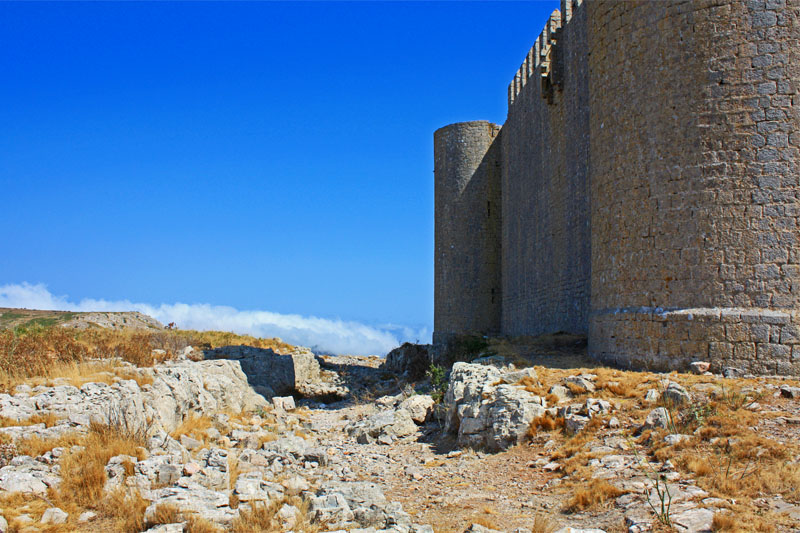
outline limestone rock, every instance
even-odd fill
[[[145,531],[145,533],[184,533],[184,523],[173,523],[171,524],[163,524],[157,525]]]
[[[583,390],[583,392],[594,392],[596,388],[593,382],[585,376],[581,375],[579,376],[569,376],[563,379],[566,384],[571,384]]]
[[[503,450],[519,442],[524,438],[533,419],[545,415],[545,401],[521,387],[506,384],[499,380],[500,373],[495,367],[463,363],[456,363],[453,368],[447,393],[445,397],[445,406],[447,410],[446,430],[458,434],[458,445],[495,450]]]
[[[648,390],[645,395],[644,401],[647,403],[655,403],[659,400],[660,396],[659,392],[655,389],[648,389]]]
[[[781,385],[780,390],[781,396],[786,397],[784,398],[800,399],[800,387],[793,387],[786,385]]]
[[[62,524],[66,522],[69,515],[61,509],[57,507],[49,507],[43,514],[40,521],[43,524]]]
[[[572,394],[566,386],[556,384],[552,386],[549,390],[549,394],[551,394],[558,398],[558,402],[567,401],[573,397]]]
[[[694,508],[682,512],[676,513],[672,516],[672,521],[677,530],[686,533],[709,533],[713,531],[712,522],[713,524],[714,511],[709,509]]]
[[[700,361],[697,361],[690,363],[690,369],[693,374],[701,375],[709,371],[711,365],[710,362]]]
[[[364,444],[376,441],[387,444],[398,438],[401,438],[412,434],[417,431],[417,427],[408,411],[403,409],[378,412],[364,420],[348,426],[347,431],[355,438],[357,442]]]
[[[272,398],[273,407],[277,410],[284,411],[290,411],[296,408],[294,397],[290,396],[280,397],[277,396]]]
[[[665,407],[659,407],[650,412],[646,418],[645,422],[641,429],[643,430],[659,428],[662,429],[668,429],[671,424],[671,420],[669,412]]]
[[[408,343],[404,344],[388,353],[382,366],[383,369],[398,376],[404,376],[410,380],[417,380],[423,378],[431,363],[430,345],[423,345]]]
[[[586,416],[575,414],[568,414],[564,419],[565,429],[568,434],[576,434],[583,430],[586,426],[592,419]]]
[[[47,491],[47,485],[39,478],[28,472],[19,471],[15,470],[13,466],[7,466],[0,469],[0,489],[10,492],[19,492],[45,495]]]
[[[250,384],[254,387],[259,387],[263,390],[272,392],[271,396],[298,393],[305,382],[313,383],[320,381],[320,366],[313,353],[306,349],[301,348],[290,354],[279,354],[270,349],[265,349],[248,346],[226,346],[211,350],[206,350],[204,356],[208,359],[225,359],[238,361]]]
[[[400,402],[398,408],[408,411],[413,421],[419,424],[425,423],[431,414],[435,403],[432,397],[428,395],[414,395]]]
[[[674,405],[679,406],[692,401],[692,397],[684,387],[672,381],[667,380],[663,383],[666,385],[661,398]]]
[[[514,385],[525,379],[538,383],[538,375],[534,368],[529,368],[522,369],[504,373],[501,378],[507,383]]]

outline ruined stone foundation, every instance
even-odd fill
[[[535,335],[562,331],[588,335],[590,353],[597,358],[636,368],[683,369],[693,360],[710,360],[714,368],[735,367],[751,373],[800,375],[800,152],[800,0],[715,0],[636,2],[563,0],[561,10],[554,12],[510,84],[508,116],[502,128],[483,122],[458,123],[438,130],[435,138],[436,178],[436,240],[435,341],[461,334]]]

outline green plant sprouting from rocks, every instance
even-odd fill
[[[631,438],[628,438],[628,444],[634,455],[638,463],[643,467],[645,476],[651,481],[659,500],[658,508],[653,502],[648,491],[645,495],[646,501],[661,524],[668,526],[672,525],[670,514],[672,498],[667,481],[665,476],[657,473],[650,463],[640,456]]]
[[[448,384],[446,377],[446,369],[440,365],[431,364],[426,373],[426,377],[430,380],[431,388],[431,396],[436,403],[441,403],[447,390]]]

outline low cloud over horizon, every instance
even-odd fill
[[[24,282],[19,284],[7,284],[0,287],[0,307],[8,307],[49,310],[89,312],[96,311],[139,311],[167,324],[174,321],[181,329],[210,330],[220,330],[262,337],[278,337],[291,344],[311,347],[314,351],[334,354],[383,355],[403,342],[427,342],[431,334],[427,327],[417,329],[391,324],[374,327],[357,322],[280,313],[260,310],[241,310],[228,306],[178,303],[153,305],[145,303],[136,303],[128,300],[112,301],[101,299],[83,299],[78,302],[71,302],[67,296],[58,296],[51,293],[45,284],[32,284]]]

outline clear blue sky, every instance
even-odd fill
[[[333,3],[3,3],[0,7],[0,284],[45,283],[53,294],[152,303],[205,303],[357,321],[373,325],[391,322],[419,327],[433,324],[433,130],[454,121],[485,119],[503,123],[506,112],[506,87],[557,2]]]

